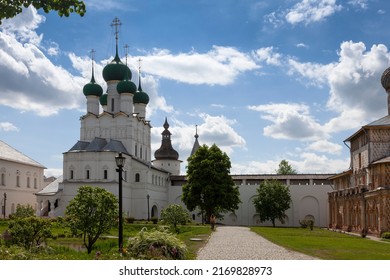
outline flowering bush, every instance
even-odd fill
[[[139,259],[164,259],[175,260],[184,259],[187,251],[186,245],[179,239],[175,235],[171,233],[167,230],[162,228],[154,229],[149,231],[144,227],[135,237],[129,238],[127,246],[127,254],[131,257]]]

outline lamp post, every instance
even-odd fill
[[[119,190],[118,194],[119,204],[119,229],[118,238],[119,252],[122,253],[123,245],[123,230],[122,211],[123,213],[122,206],[122,184],[123,178],[122,176],[123,168],[125,164],[125,160],[126,158],[122,156],[122,153],[119,153],[119,155],[115,157],[116,164],[118,168],[118,169],[115,170],[119,173]]]
[[[149,202],[150,196],[151,195],[147,194],[147,209],[148,217],[148,221],[150,221],[150,209]]]

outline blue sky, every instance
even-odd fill
[[[106,63],[111,60],[115,50],[115,38],[111,23],[116,16],[122,21],[119,36],[119,52],[124,62],[126,56],[124,46],[128,45],[128,63],[133,71],[133,81],[138,82],[138,60],[141,59],[143,89],[151,96],[146,115],[152,125],[152,151],[160,147],[163,119],[168,118],[174,146],[183,161],[182,174],[194,141],[195,127],[197,124],[200,144],[216,144],[229,155],[232,162],[231,172],[236,174],[273,173],[282,159],[287,159],[299,173],[331,173],[346,170],[349,166],[349,149],[343,142],[361,126],[387,114],[387,96],[380,84],[381,73],[390,65],[390,35],[388,31],[390,24],[390,2],[382,0],[304,0],[264,1],[246,0],[186,1],[182,0],[160,1],[108,1],[86,0],[87,12],[83,18],[75,14],[63,19],[54,12],[47,14],[29,7],[15,18],[3,21],[0,30],[0,139],[4,141],[47,167],[46,175],[59,175],[62,171],[62,153],[68,150],[79,139],[80,117],[86,112],[86,100],[81,90],[91,77],[90,49],[95,49],[95,76],[98,83],[106,88],[101,72]]]

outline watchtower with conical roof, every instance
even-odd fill
[[[155,158],[153,165],[158,168],[164,169],[173,175],[180,175],[180,166],[181,160],[179,160],[179,155],[177,151],[172,147],[171,138],[171,133],[169,130],[169,125],[166,117],[163,127],[164,127],[164,131],[161,133],[162,137],[161,144],[160,148],[156,150],[154,154]]]

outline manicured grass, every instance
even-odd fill
[[[199,249],[203,246],[204,246],[208,239],[211,233],[211,229],[209,225],[204,226],[198,225],[200,226],[183,226],[179,227],[179,229],[178,238],[182,240],[186,245],[188,250],[186,257],[186,259],[191,260],[196,259],[196,255]],[[198,241],[193,241],[189,239],[194,238],[201,239]]]
[[[296,251],[325,260],[386,260],[390,259],[390,243],[370,240],[368,238],[364,238],[331,231],[324,229],[314,228],[314,230],[299,228],[283,228],[261,227],[251,227],[251,230],[264,237],[272,242],[288,249]]]

